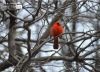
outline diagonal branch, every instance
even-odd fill
[[[67,4],[67,0],[66,0],[63,5],[61,9],[59,9],[59,11],[55,16],[51,23],[50,24],[50,25],[46,31],[45,31],[43,35],[40,39],[41,40],[42,39],[47,39],[47,38],[49,35],[49,31],[50,27],[54,24],[53,23],[60,19],[63,15],[62,12],[63,14],[66,8],[64,7],[66,7],[71,3]],[[37,46],[36,44],[31,52],[32,54],[32,57],[35,57],[38,53],[43,45],[48,41],[46,40],[45,41],[41,41]],[[25,64],[26,62],[25,63],[24,61],[23,65],[21,63],[22,63],[22,61],[18,64],[20,65],[16,65],[20,67],[21,67],[21,70],[17,70],[20,72],[23,72],[26,67],[23,68],[22,67],[24,65],[24,62]],[[31,60],[27,61],[27,62],[28,65],[29,63],[29,61]],[[26,57],[25,61],[28,60],[27,59]]]

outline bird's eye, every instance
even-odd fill
[[[57,25],[60,25],[58,22]]]

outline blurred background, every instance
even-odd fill
[[[0,0],[0,72],[100,72],[100,21],[100,0]],[[53,38],[49,36],[51,35],[49,33],[50,28],[56,21],[60,21],[60,22],[64,28],[64,33],[63,33],[61,38],[59,38],[59,48],[57,49],[53,49]]]

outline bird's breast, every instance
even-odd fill
[[[52,26],[51,33],[52,36],[57,36],[61,34],[62,32],[63,34],[63,28],[60,26],[54,26],[53,28]]]

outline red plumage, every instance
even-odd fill
[[[50,31],[50,35],[54,37],[54,44],[53,45],[54,49],[58,49],[59,45],[58,44],[58,39],[59,35],[61,35],[62,34],[64,30],[60,23],[59,22],[55,22],[51,28]]]

